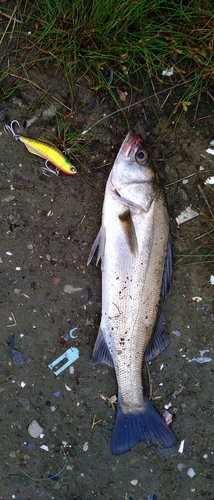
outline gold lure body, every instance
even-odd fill
[[[7,124],[4,128],[5,133],[12,133],[13,137],[21,142],[25,145],[29,152],[38,156],[46,160],[46,166],[42,168],[42,171],[46,176],[48,171],[58,175],[60,171],[68,175],[75,175],[77,172],[76,167],[70,163],[69,159],[65,157],[63,153],[53,144],[47,140],[43,139],[35,139],[26,137],[15,133],[13,129],[13,124],[15,123],[20,124],[14,119],[9,126]],[[48,167],[47,162],[49,162],[54,165],[57,170],[56,172]]]

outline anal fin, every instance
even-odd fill
[[[148,362],[157,357],[161,351],[165,350],[168,346],[170,342],[169,339],[166,329],[164,314],[161,312],[158,318],[158,320],[155,328],[155,332],[152,338],[151,342],[148,346],[145,353],[145,361]]]
[[[99,329],[96,341],[94,347],[92,355],[92,360],[93,364],[102,363],[106,364],[109,366],[113,367],[113,361],[105,340],[101,329]]]

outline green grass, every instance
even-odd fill
[[[192,95],[196,93],[200,94],[202,86],[207,88],[214,78],[213,56],[214,42],[214,27],[213,4],[210,0],[190,0],[187,6],[182,5],[182,1],[148,0],[72,0],[38,0],[34,1],[20,1],[10,21],[8,16],[12,16],[12,10],[2,7],[3,17],[5,26],[0,36],[4,43],[2,59],[6,63],[9,55],[12,62],[9,69],[5,63],[0,82],[14,74],[9,92],[3,84],[4,97],[8,97],[20,84],[24,85],[29,84],[27,75],[34,64],[41,73],[48,64],[61,71],[66,78],[72,91],[73,78],[78,78],[88,89],[102,89],[107,90],[110,71],[114,71],[114,82],[118,81],[133,85],[134,78],[138,78],[146,71],[150,79],[156,77],[160,80],[170,82],[167,77],[162,78],[162,70],[173,66],[175,77],[186,79],[192,78],[192,83],[185,98],[181,102],[190,100]],[[176,81],[174,76],[171,81]]]

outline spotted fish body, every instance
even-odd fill
[[[147,441],[167,447],[173,446],[177,441],[174,434],[144,395],[142,376],[143,361],[151,359],[169,344],[165,331],[165,321],[160,309],[161,300],[166,294],[170,286],[172,258],[169,231],[168,214],[163,191],[160,185],[158,176],[151,164],[148,154],[144,148],[142,137],[130,131],[120,149],[107,182],[103,207],[102,223],[100,231],[92,247],[88,262],[92,259],[97,246],[99,245],[97,262],[101,257],[102,277],[102,316],[98,336],[94,347],[93,356],[94,363],[103,362],[114,367],[118,385],[118,401],[116,417],[112,436],[111,449],[113,454],[121,454],[127,451],[140,441]]]

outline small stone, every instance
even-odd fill
[[[19,402],[23,408],[27,411],[31,410],[30,409],[30,402],[28,398],[21,398],[20,397]]]
[[[138,484],[138,480],[136,479],[134,479],[130,481],[133,486],[136,486]]]
[[[33,420],[29,426],[28,429],[28,433],[32,436],[30,437],[39,438],[42,433],[44,430],[38,423],[36,420]]]
[[[83,446],[83,450],[84,452],[88,451],[88,442],[85,442]]]
[[[187,475],[191,478],[193,478],[196,474],[194,470],[192,469],[194,468],[189,468],[188,472],[187,470]]]

